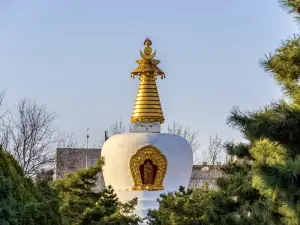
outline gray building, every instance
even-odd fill
[[[56,173],[56,179],[60,179],[64,177],[66,174],[75,172],[80,169],[87,168],[88,168],[94,165],[100,157],[101,153],[101,149],[97,148],[57,148],[57,153],[56,151],[57,156]],[[98,186],[101,188],[105,188],[104,180],[101,172],[99,172],[98,183],[97,187]]]
[[[193,168],[190,180],[189,185],[188,187],[192,189],[201,187],[206,183],[208,184],[210,188],[215,188],[216,186],[216,179],[222,175],[220,170],[222,166],[223,165],[217,164],[219,165],[209,165],[205,163],[204,163],[200,165],[193,165]]]
[[[101,156],[101,149],[97,148],[58,148],[57,151],[56,180],[57,179],[63,178],[66,174],[75,172],[80,169],[84,168],[88,168],[94,165]],[[215,187],[215,182],[218,177],[222,175],[220,170],[221,166],[220,164],[216,165],[207,165],[205,162],[201,165],[194,165],[189,184],[189,188],[199,188],[204,185],[206,181],[210,187],[213,188]],[[105,185],[102,173],[100,171],[99,174],[98,185],[101,189],[105,188]]]

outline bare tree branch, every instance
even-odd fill
[[[224,145],[222,139],[217,135],[214,137],[209,136],[209,142],[208,151],[204,153],[205,157],[204,157],[206,162],[211,165],[215,165],[219,162],[223,162],[224,161],[223,157],[224,149]]]
[[[0,123],[0,144],[4,150],[8,149],[9,142],[10,138],[10,126],[9,122],[5,121],[6,120],[1,120]]]
[[[5,90],[1,92],[0,93],[0,146],[1,144],[2,148],[7,149],[9,140],[9,121],[4,120],[9,112],[9,109],[5,109],[4,104],[4,99],[6,91]]]
[[[29,176],[33,176],[43,169],[53,167],[56,161],[55,148],[60,145],[66,145],[66,141],[70,141],[69,137],[61,137],[57,132],[57,130],[54,126],[54,122],[56,117],[55,113],[48,110],[45,105],[40,105],[35,102],[25,98],[18,102],[15,113],[9,113],[9,118],[2,124],[0,132],[1,142],[5,149],[11,153],[23,168],[26,175]]]
[[[184,137],[189,143],[191,146],[194,154],[196,152],[200,145],[200,143],[198,139],[198,131],[194,131],[188,126],[184,126],[176,122],[174,122],[170,125],[168,125],[167,129],[167,133],[176,135]]]
[[[45,105],[40,105],[25,98],[17,104],[16,117],[12,117],[10,125],[8,128],[10,137],[7,150],[10,151],[19,162],[23,168],[26,175],[33,175],[43,168],[49,166],[55,162],[55,154],[53,150],[54,144],[60,141],[56,134],[54,127],[55,114],[47,109]]]
[[[112,125],[111,126],[109,129],[109,130],[111,134],[111,135],[115,135],[119,134],[124,133],[126,129],[123,123],[122,118],[120,121],[116,121],[116,123]]]
[[[77,140],[75,140],[74,133],[70,134],[67,134],[69,135],[63,134],[62,135],[61,133],[60,138],[57,144],[57,148],[78,148],[79,145]]]
[[[2,120],[6,115],[9,111],[9,109],[4,109],[4,101],[6,90],[5,90],[1,92],[0,92],[0,120]],[[5,112],[1,112],[3,109],[4,111]]]
[[[0,108],[2,111],[3,107],[3,103],[5,94],[5,91],[1,92],[0,93]],[[4,114],[0,114],[0,118],[1,120],[4,116]]]
[[[129,123],[128,126],[128,130],[129,132],[133,132],[134,128],[133,124]]]
[[[116,121],[116,123],[110,126],[109,131],[111,135],[115,135],[124,133],[128,131],[129,132],[133,132],[133,125],[130,123],[129,122],[127,129],[126,126],[124,124],[122,119],[119,120],[121,121]]]

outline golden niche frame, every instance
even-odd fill
[[[164,190],[163,183],[167,171],[168,161],[167,163],[167,158],[161,153],[159,149],[151,145],[149,145],[141,148],[131,157],[130,162],[130,168],[134,183],[132,190],[146,190],[151,191]],[[157,165],[157,169],[154,181],[154,184],[143,184],[142,176],[140,170],[140,166],[143,165],[146,160],[151,160],[156,167]]]

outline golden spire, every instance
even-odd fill
[[[142,122],[147,122],[152,123],[157,122],[164,123],[164,118],[160,101],[157,88],[156,81],[156,76],[161,76],[161,79],[165,78],[164,72],[160,70],[157,66],[160,62],[159,60],[153,60],[156,54],[155,50],[152,54],[152,47],[151,49],[152,42],[148,37],[144,42],[145,47],[144,50],[144,54],[140,49],[140,54],[142,59],[135,61],[138,63],[138,67],[131,73],[131,79],[138,75],[140,82],[132,114],[131,119],[130,118],[131,123]]]

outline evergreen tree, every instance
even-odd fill
[[[5,178],[1,169],[0,170],[0,224],[3,225],[17,225],[18,223],[16,214],[15,209],[15,202],[13,198],[12,197],[11,188],[11,184],[9,180]]]
[[[256,190],[252,185],[252,167],[254,160],[249,151],[251,147],[251,144],[240,143],[240,144],[227,143],[225,146],[228,153],[236,158],[236,160],[230,162],[222,168],[223,174],[224,175],[217,180],[218,188],[217,196],[214,196],[214,210],[211,216],[211,221],[215,224],[251,224],[264,225],[281,224],[279,223],[281,216],[272,208],[276,208],[276,204],[270,201]]]
[[[57,195],[53,191],[51,198],[50,196],[51,191],[50,188],[43,193],[41,190],[39,185],[35,184],[31,178],[26,178],[23,170],[16,160],[8,153],[0,149],[0,169],[1,173],[0,180],[0,217],[1,225],[8,222],[8,224],[31,225],[61,225],[60,216],[58,212],[59,207]],[[48,198],[44,197],[47,191]]]
[[[137,216],[131,214],[137,201],[136,198],[125,204],[120,203],[114,191],[110,186],[106,189],[102,191],[96,190],[96,184],[97,176],[103,164],[102,160],[98,160],[97,164],[87,169],[82,169],[73,174],[69,174],[63,179],[55,181],[54,188],[58,191],[61,201],[60,211],[62,216],[64,225],[91,225],[95,224],[112,225],[138,224],[139,220]]]
[[[149,224],[154,225],[185,225],[204,224],[208,224],[209,220],[209,211],[213,208],[212,201],[212,197],[215,192],[214,190],[209,190],[207,185],[204,187],[199,189],[193,190],[187,190],[186,191],[184,187],[180,187],[178,191],[166,194],[162,194],[159,200],[158,200],[160,205],[158,210],[149,211],[148,216]]]
[[[261,195],[264,203],[268,203],[266,209],[258,211],[258,216],[263,218],[267,212],[272,212],[276,217],[275,224],[300,224],[300,138],[300,88],[299,84],[300,66],[300,38],[298,34],[284,42],[273,54],[268,55],[265,60],[260,63],[270,73],[282,88],[285,95],[286,99],[271,104],[260,110],[244,113],[238,110],[234,110],[229,120],[230,124],[240,129],[250,142],[248,154],[252,162],[250,167],[251,183],[252,187]],[[300,8],[300,0],[285,0],[280,1],[283,7],[295,15],[295,18],[299,20]]]
[[[279,224],[281,215],[276,213],[271,207],[275,207],[268,199],[261,195],[257,190],[252,187],[252,179],[251,164],[253,160],[249,152],[249,145],[243,144],[236,144],[228,143],[226,146],[228,153],[237,157],[237,160],[228,164],[222,168],[223,176],[217,180],[218,190],[209,190],[207,186],[198,189],[185,191],[182,187],[178,192],[162,195],[159,201],[160,205],[158,210],[149,211],[148,218],[151,225],[175,225],[194,224],[209,225],[213,224],[224,225],[236,225],[240,224],[251,225],[266,225]]]

